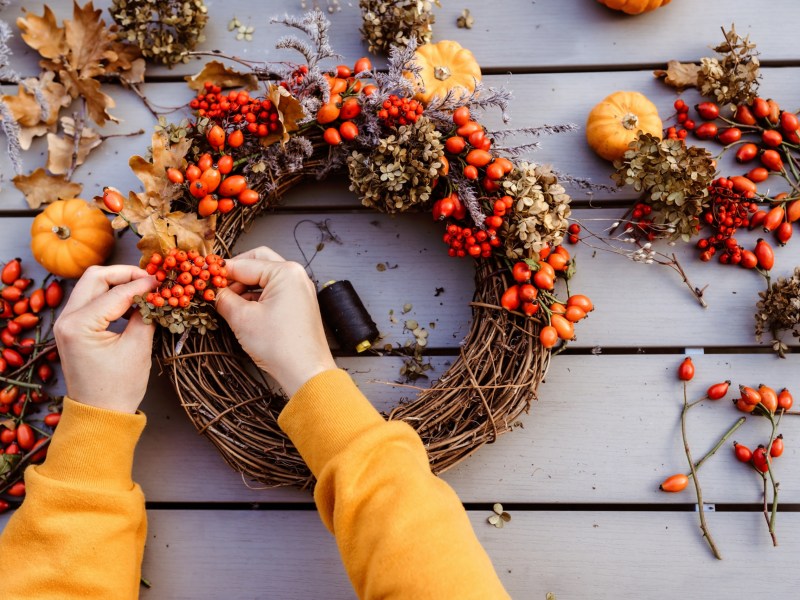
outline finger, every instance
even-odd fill
[[[243,259],[265,260],[277,262],[285,262],[284,258],[272,249],[265,246],[259,246],[261,247],[254,248],[234,257],[226,262],[236,261]]]
[[[79,309],[95,298],[108,291],[111,287],[137,280],[151,277],[143,269],[130,265],[115,265],[106,267],[90,267],[76,284],[63,311],[65,314]]]
[[[285,268],[286,261],[278,262],[256,259],[240,259],[235,261],[230,261],[227,265],[228,273],[227,277],[249,288],[256,287],[265,288],[270,279],[278,274],[282,268]]]
[[[240,295],[250,288],[242,283],[238,282],[231,282],[228,287],[234,294]]]
[[[250,301],[238,295],[226,287],[217,294],[215,306],[217,311],[228,323],[235,330],[240,319],[246,319],[247,308],[251,305]]]
[[[155,282],[153,278],[147,277],[130,281],[114,287],[105,293],[93,299],[92,302],[74,312],[77,324],[93,331],[104,331],[110,323],[120,318],[128,309],[132,305],[134,296],[143,295],[153,289]]]

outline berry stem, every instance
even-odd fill
[[[714,455],[730,436],[742,426],[746,420],[746,417],[740,417],[727,431],[719,440],[715,446],[694,465],[695,471],[699,469],[702,464],[709,458]],[[688,409],[699,401],[688,405]],[[694,475],[691,473],[687,475],[690,478]]]
[[[721,555],[712,537],[705,518],[701,487],[697,477],[696,468],[691,453],[686,432],[686,416],[690,407],[687,396],[687,386],[685,380],[683,383],[683,408],[681,414],[681,431],[685,452],[689,465],[696,493],[700,524],[700,527],[704,537],[709,545],[714,556],[721,561]]]

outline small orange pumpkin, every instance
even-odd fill
[[[602,4],[612,9],[621,11],[631,15],[636,15],[654,10],[670,3],[671,0],[597,0]]]
[[[648,133],[660,139],[662,135],[662,123],[655,105],[641,93],[635,92],[619,91],[610,95],[594,107],[587,118],[586,129],[586,137],[591,148],[602,157],[610,161],[621,159],[632,141],[636,138],[639,131]]]
[[[31,248],[33,256],[45,269],[57,276],[67,278],[79,278],[89,266],[101,264],[108,258],[113,248],[114,242],[113,230],[109,221],[101,210],[81,199],[76,198],[67,200],[58,200],[47,206],[45,210],[34,219],[31,229]]]
[[[452,89],[458,98],[471,94],[481,79],[481,69],[471,51],[462,47],[459,43],[454,41],[445,40],[434,44],[426,44],[417,48],[414,60],[417,65],[421,67],[420,76],[425,89],[417,93],[415,98],[425,104],[429,103],[435,96],[442,98]],[[412,75],[408,72],[407,77],[413,79]]]

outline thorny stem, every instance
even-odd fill
[[[715,454],[718,450],[727,440],[731,435],[743,425],[746,420],[746,417],[740,417],[727,431],[720,439],[715,446],[694,465],[695,471],[699,469],[702,464],[709,458]],[[688,405],[687,410],[697,403],[697,402]],[[689,476],[690,478],[694,475],[690,472]],[[705,399],[704,397],[701,401]]]
[[[703,298],[704,288],[697,288],[691,283],[682,266],[673,252],[671,256],[672,262],[666,264],[675,270],[681,277],[683,282],[687,285],[703,308],[708,308],[708,305]],[[659,264],[665,264],[664,262]]]
[[[31,383],[20,380],[4,377],[0,376],[0,382],[4,383],[8,385],[12,385],[24,388],[37,390],[41,388],[40,384]]]
[[[73,114],[74,123],[73,140],[73,151],[71,159],[71,163],[66,175],[66,180],[71,180],[77,165],[78,158],[82,136],[82,132],[85,122],[86,100],[82,99],[79,112]]]
[[[690,407],[687,397],[687,388],[685,380],[683,383],[684,394],[683,392],[684,402],[683,409],[681,413],[681,430],[685,452],[690,468],[696,493],[700,524],[701,531],[709,545],[714,556],[719,560],[723,559],[712,537],[706,522],[701,487],[697,477],[696,468],[691,453],[686,432],[686,416]]]
[[[145,133],[145,129],[140,129],[137,131],[127,133],[113,134],[109,134],[100,136],[100,139],[103,141],[113,138],[122,137],[134,137]]]
[[[761,411],[770,421],[772,427],[769,442],[765,451],[767,459],[768,474],[773,492],[771,510],[768,515],[767,508],[767,474],[761,473],[764,480],[764,515],[768,525],[768,529],[773,542],[773,546],[778,546],[775,528],[775,524],[777,515],[779,482],[776,481],[771,465],[771,450],[775,439],[775,435],[784,411],[780,413],[777,422],[773,414],[760,404]]]

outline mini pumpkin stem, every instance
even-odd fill
[[[60,239],[65,240],[69,238],[71,234],[69,227],[65,226],[52,226],[52,232],[57,235]]]
[[[621,122],[624,128],[630,130],[635,129],[638,125],[639,117],[633,113],[627,113],[622,117]]]
[[[434,68],[434,75],[437,80],[443,81],[451,77],[452,73],[447,66],[438,66]]]

